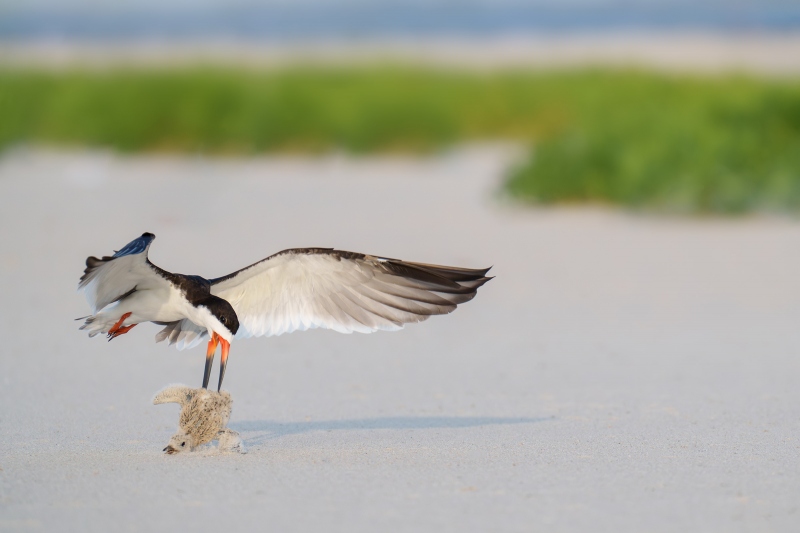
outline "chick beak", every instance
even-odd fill
[[[228,355],[229,354],[230,344],[228,341],[218,336],[221,347],[221,358],[219,379],[218,386],[218,393],[221,389],[221,384],[222,384],[226,368]]]
[[[178,452],[178,450],[170,445],[169,445],[162,450],[168,454],[174,454]]]
[[[208,384],[212,365],[217,346],[221,338],[214,332],[211,339],[208,344],[206,360],[202,388],[207,389]]]

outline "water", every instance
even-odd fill
[[[527,3],[515,1],[430,2],[401,5],[392,1],[358,2],[335,2],[320,0],[281,3],[275,0],[264,5],[207,0],[194,3],[175,3],[163,8],[153,1],[138,2],[124,1],[112,7],[98,7],[84,0],[62,1],[55,5],[42,1],[5,0],[4,8],[0,8],[0,39],[73,38],[126,39],[135,38],[186,39],[210,37],[256,39],[360,38],[424,35],[482,36],[515,33],[554,33],[632,29],[678,30],[789,31],[800,29],[800,1],[765,0],[696,2],[657,0],[633,0],[612,2],[599,0],[541,0]]]

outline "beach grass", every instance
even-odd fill
[[[268,71],[214,68],[186,68],[174,70],[44,71],[0,69],[0,149],[22,144],[106,147],[125,152],[147,151],[220,154],[253,154],[269,152],[316,153],[342,149],[354,153],[430,153],[460,142],[513,139],[532,147],[529,159],[510,172],[506,189],[521,201],[545,204],[589,202],[665,211],[733,213],[751,211],[800,211],[800,82],[759,79],[741,76],[695,77],[617,70],[589,70],[554,72],[508,71],[481,73],[373,66],[356,68],[303,68]]]

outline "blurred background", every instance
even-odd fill
[[[669,212],[795,212],[800,206],[800,36],[800,3],[788,0],[745,0],[698,2],[678,0],[480,0],[411,2],[351,0],[153,2],[35,1],[7,0],[0,7],[0,149],[36,145],[110,148],[117,151],[253,155],[263,153],[430,153],[475,141],[512,142],[527,148],[532,156],[504,174],[504,192],[529,204],[590,202]]]
[[[198,38],[219,37],[263,39],[290,38],[405,36],[455,34],[477,36],[529,31],[562,32],[631,29],[683,29],[692,28],[744,31],[794,29],[800,20],[800,8],[792,0],[711,0],[700,4],[686,0],[409,0],[263,0],[209,0],[161,2],[154,0],[103,2],[92,0],[5,0],[3,32],[14,38]]]

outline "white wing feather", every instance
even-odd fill
[[[483,276],[488,269],[474,270],[406,262],[326,249],[300,249],[284,251],[229,276],[212,281],[211,293],[228,301],[236,312],[241,326],[236,337],[269,336],[315,328],[325,328],[344,333],[402,329],[404,324],[426,320],[431,315],[449,313],[459,304],[473,298],[478,287],[490,279]]]
[[[146,234],[133,241],[113,256],[100,259],[93,257],[89,257],[86,262],[87,267],[79,283],[79,290],[83,290],[86,298],[94,314],[108,305],[116,301],[126,294],[135,289],[145,289],[168,288],[169,282],[157,274],[147,259],[148,248],[154,237]]]

